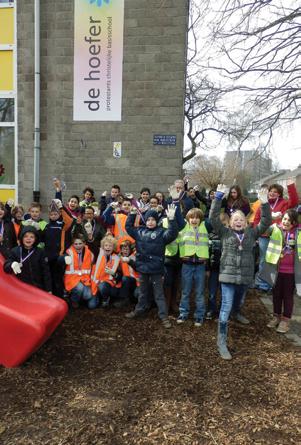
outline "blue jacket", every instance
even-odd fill
[[[131,213],[126,220],[126,231],[136,242],[136,268],[138,272],[146,274],[164,274],[164,266],[165,246],[177,238],[178,230],[176,220],[169,221],[169,228],[167,229],[157,226],[153,229],[148,229],[146,226],[134,227],[136,215]]]

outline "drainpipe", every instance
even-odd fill
[[[34,98],[34,176],[33,199],[34,201],[39,202],[40,200],[40,0],[34,0],[34,41],[35,61],[34,59],[35,66],[34,89],[35,89]]]

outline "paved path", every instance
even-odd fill
[[[294,345],[301,347],[301,297],[295,295],[294,304],[294,309],[289,332],[285,336],[292,341],[293,341]],[[265,296],[260,298],[270,314],[272,313],[272,297]]]

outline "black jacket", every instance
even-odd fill
[[[29,251],[22,246],[18,246],[13,248],[10,252],[8,259],[4,262],[4,272],[12,274],[13,272],[11,266],[14,261],[20,263],[22,255],[23,260],[29,253],[34,252],[23,262],[21,274],[16,275],[20,280],[28,284],[35,286],[48,292],[52,290],[50,273],[48,263],[48,259],[45,254],[44,249],[39,248],[35,247]]]
[[[146,274],[164,274],[164,268],[165,246],[177,238],[178,231],[176,220],[169,221],[169,228],[167,229],[158,226],[153,229],[148,229],[146,226],[134,227],[134,225],[136,214],[130,214],[127,219],[126,224],[126,231],[136,242],[136,268],[138,272]]]
[[[3,238],[1,242],[0,240],[0,253],[6,258],[8,257],[10,249],[11,249],[17,245],[17,240],[13,223],[9,221],[3,221],[3,229],[4,227]]]

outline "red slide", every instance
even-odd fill
[[[68,309],[66,302],[39,289],[30,285],[25,284],[13,275],[7,274],[3,271],[4,258],[0,254],[0,363],[6,367],[16,367],[22,363],[47,340],[64,318],[67,313]]]

